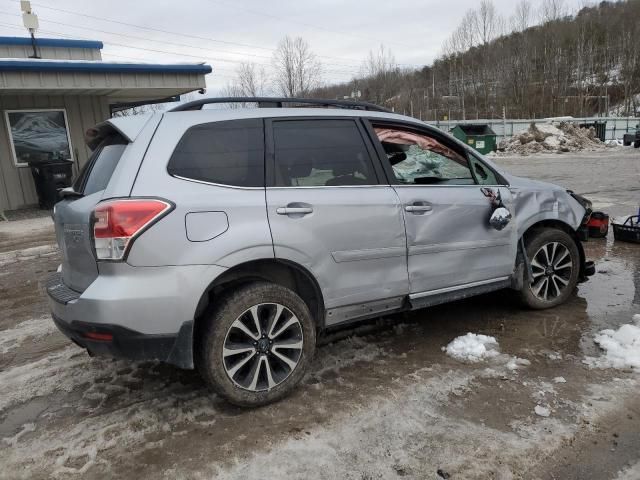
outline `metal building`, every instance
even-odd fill
[[[189,63],[166,64],[106,62],[101,59],[102,42],[94,41],[39,38],[33,44],[31,38],[0,37],[0,212],[36,205],[38,201],[31,173],[27,163],[30,159],[73,160],[75,172],[84,165],[90,153],[84,142],[84,131],[109,117],[113,108],[153,100],[176,98],[181,94],[205,88],[205,75],[212,72],[210,65]]]

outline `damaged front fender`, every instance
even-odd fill
[[[513,198],[518,237],[519,238],[532,226],[539,222],[551,220],[562,222],[570,227],[573,231],[577,231],[582,223],[587,210],[564,189],[555,185],[508,175],[509,185]]]

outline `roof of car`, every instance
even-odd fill
[[[251,118],[308,117],[364,117],[371,118],[390,119],[414,123],[421,125],[426,125],[425,123],[415,118],[393,113],[364,110],[359,110],[335,108],[296,108],[249,108],[227,109],[212,109],[177,111],[169,111],[164,113],[164,115],[179,115],[187,121],[194,122],[201,122],[203,117],[207,117],[207,121],[216,121]]]

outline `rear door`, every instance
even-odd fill
[[[378,150],[402,205],[407,233],[408,266],[411,294],[416,295],[433,293],[443,289],[459,289],[507,280],[514,270],[516,251],[516,234],[514,220],[501,231],[494,230],[488,223],[493,209],[489,200],[482,190],[483,186],[500,192],[505,205],[513,212],[511,195],[507,187],[499,184],[498,177],[492,170],[444,135],[411,125],[375,123],[372,119],[371,137],[375,138]]]
[[[106,188],[128,144],[127,140],[117,132],[111,131],[99,144],[75,181],[73,187],[76,195],[67,197],[55,205],[54,212],[54,220],[57,240],[62,253],[62,273],[64,284],[76,291],[82,292],[91,284],[98,274],[97,264],[93,251],[91,229],[91,216],[94,208],[101,199]]]
[[[358,118],[326,118],[274,119],[267,122],[267,162],[268,168],[267,207],[276,258],[293,261],[306,267],[320,283],[328,310],[327,323],[332,324],[360,316],[398,308],[408,292],[405,234],[401,206],[392,187],[380,181],[383,176],[380,166],[372,163],[372,147]]]

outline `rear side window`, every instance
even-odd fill
[[[116,167],[123,153],[127,146],[127,141],[120,135],[115,133],[106,137],[98,146],[74,183],[73,187],[75,191],[86,195],[90,195],[96,192],[104,190],[107,186]]]
[[[349,119],[341,120],[326,119],[328,120],[301,120],[277,121],[273,123],[273,131],[275,155],[276,186],[329,186],[374,185],[378,183],[367,148],[355,121]]]
[[[261,119],[238,120],[208,123],[192,127],[186,131],[172,155],[168,165],[169,174],[184,178],[225,185],[245,187],[264,187],[264,143],[263,124]]]

